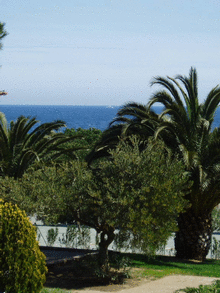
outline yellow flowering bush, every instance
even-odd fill
[[[7,202],[3,202],[0,198],[0,291],[24,293],[35,293],[40,292],[46,279],[47,267],[46,269],[45,255],[40,251],[38,243],[36,239],[36,230],[29,220],[24,211],[20,210],[17,206]]]

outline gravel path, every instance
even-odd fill
[[[145,281],[143,282],[138,286],[131,288],[130,288],[123,289],[119,291],[117,292],[124,293],[174,293],[176,290],[181,289],[188,287],[199,287],[199,285],[209,285],[214,281],[220,278],[209,277],[191,276],[175,275],[171,275],[173,276],[167,276],[163,278],[157,280],[151,281]],[[75,292],[92,293],[100,293],[100,289],[99,291],[90,289],[87,289],[83,290],[72,290],[71,292],[77,293]],[[105,293],[111,293],[117,291],[116,287],[112,290],[108,291],[104,290]]]

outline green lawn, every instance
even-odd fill
[[[137,254],[125,255],[130,258],[132,268],[133,267],[144,268],[144,276],[149,277],[147,276],[161,277],[173,274],[192,275],[202,276],[215,277],[220,277],[220,260],[207,260],[203,263],[198,263],[187,261],[179,261],[172,257],[162,256],[158,256],[153,259],[150,259],[143,255]]]

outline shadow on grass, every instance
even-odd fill
[[[77,290],[78,289],[82,289],[90,287],[94,287],[105,286],[113,283],[117,284],[121,284],[124,282],[124,278],[126,277],[123,273],[119,273],[114,271],[110,272],[110,276],[99,276],[97,264],[96,256],[92,255],[87,255],[86,257],[79,259],[74,260],[70,262],[53,265],[48,267],[48,272],[46,282],[43,287],[50,288],[68,289],[67,290],[73,289]]]
[[[137,254],[124,254],[129,257],[132,267],[140,267],[148,269],[163,270],[168,273],[196,275],[214,277],[220,277],[220,273],[219,269],[220,261],[218,260],[213,260],[209,259],[203,262],[200,262],[192,260],[185,260],[179,259],[173,256],[160,256],[150,257],[145,255]]]
[[[90,287],[94,289],[102,286],[106,286],[113,283],[113,279],[115,278],[115,283],[119,284],[124,282],[126,275],[122,273],[118,275],[114,274],[114,278],[110,277],[98,277],[97,274],[96,256],[92,255],[87,255],[86,257],[63,264],[51,266],[48,273],[46,282],[44,286],[48,288],[57,288],[70,290],[71,289],[82,289]],[[220,277],[220,271],[216,269],[219,267],[220,261],[208,260],[202,263],[188,260],[183,261],[174,257],[162,256],[158,256],[151,258],[142,254],[136,254],[116,253],[110,252],[110,262],[112,268],[117,268],[117,264],[115,260],[119,263],[125,258],[129,258],[129,266],[134,267],[144,268],[146,272],[145,277],[153,276],[156,271],[157,277],[162,277],[169,274],[182,274],[206,276]]]

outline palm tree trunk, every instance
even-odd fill
[[[211,214],[206,215],[202,216],[196,216],[194,212],[190,208],[186,213],[180,214],[178,220],[178,227],[180,231],[176,232],[175,241],[176,257],[183,259],[192,259],[201,261],[205,260],[208,253],[211,245],[212,227],[212,221]]]

